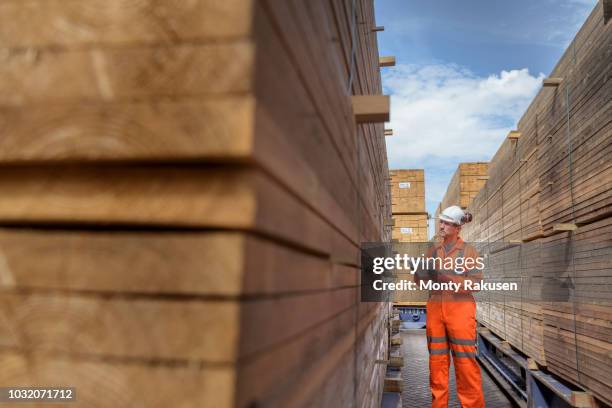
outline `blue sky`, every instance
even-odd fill
[[[598,0],[516,0],[511,2],[484,0],[375,0],[376,24],[385,26],[385,31],[378,33],[379,54],[396,56],[397,66],[383,69],[383,93],[392,95],[390,128],[394,128],[394,136],[386,138],[390,168],[424,168],[426,180],[426,206],[432,216],[459,162],[490,160],[509,130],[513,128],[540,87],[541,81],[553,68]]]

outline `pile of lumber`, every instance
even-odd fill
[[[459,164],[457,169],[453,175],[449,184],[446,192],[435,213],[435,230],[437,234],[439,227],[439,215],[444,209],[454,205],[459,206],[464,209],[468,207],[485,183],[488,178],[488,162],[467,162]]]
[[[490,162],[489,179],[468,208],[475,215],[473,223],[465,225],[462,233],[464,240],[480,242],[492,249],[485,278],[519,282],[521,290],[513,294],[480,293],[478,308],[479,321],[553,373],[592,392],[595,397],[606,404],[612,404],[612,387],[607,379],[612,377],[612,295],[612,191],[610,187],[612,165],[610,161],[612,133],[612,92],[610,48],[612,41],[612,25],[604,23],[603,2],[599,2],[519,122],[517,130],[510,133]]]
[[[425,204],[425,178],[423,169],[398,169],[389,171],[391,182],[391,196],[393,219],[392,239],[395,243],[394,250],[402,255],[406,254],[410,256],[420,256],[423,245],[418,245],[428,241],[428,215]],[[395,304],[407,304],[422,303],[426,301],[428,296],[428,291],[418,290],[406,290],[402,291],[393,291],[392,296]],[[400,282],[404,280],[413,281],[414,277],[410,271],[395,271],[395,281]]]
[[[398,242],[424,242],[428,240],[428,215],[426,211],[425,202],[424,169],[397,169],[389,171],[391,183],[391,193],[392,211],[394,223],[392,234],[392,238]]]
[[[0,384],[29,387],[63,384],[76,387],[80,406],[114,407],[379,406],[384,382],[384,366],[375,363],[387,354],[388,305],[359,302],[359,244],[364,241],[390,241],[391,230],[383,225],[391,215],[383,122],[355,124],[351,95],[381,95],[382,89],[372,0],[246,1],[195,0],[186,2],[147,0],[66,1],[32,0],[0,4],[0,129],[0,288]],[[384,121],[384,109],[372,120]]]
[[[389,322],[389,352],[386,362],[386,371],[384,385],[384,393],[381,408],[390,407],[396,408],[401,407],[403,386],[403,379],[402,372],[404,364],[404,360],[401,347],[402,343],[402,339],[400,334],[401,322],[399,311],[393,308]]]

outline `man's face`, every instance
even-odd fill
[[[442,220],[440,220],[439,225],[439,235],[442,239],[448,236],[452,236],[456,235],[459,231],[460,227],[452,223]]]

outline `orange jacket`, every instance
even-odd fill
[[[429,248],[425,255],[426,259],[432,258],[437,259],[434,267],[433,262],[429,263],[430,268],[424,268],[420,269],[415,272],[414,279],[418,285],[420,281],[447,282],[452,282],[461,284],[461,288],[456,292],[464,294],[478,291],[474,289],[470,290],[466,290],[463,285],[466,280],[470,280],[475,283],[481,282],[484,277],[482,269],[478,269],[477,259],[479,255],[476,249],[471,245],[465,243],[459,236],[453,247],[447,253],[442,242],[436,243]],[[457,258],[463,258],[462,265],[458,265]],[[463,273],[456,272],[455,268],[459,269],[464,268]],[[464,265],[475,266],[468,269]]]

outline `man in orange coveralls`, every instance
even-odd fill
[[[478,408],[485,407],[480,368],[476,359],[476,322],[475,318],[476,304],[470,291],[461,288],[457,291],[430,291],[429,299],[427,303],[427,325],[426,330],[429,352],[430,386],[432,394],[432,408],[448,407],[449,370],[450,362],[449,351],[452,352],[455,371],[458,396],[463,408]],[[440,259],[453,258],[453,265],[458,265],[457,258],[463,258],[464,263],[471,259],[470,267],[478,256],[476,249],[462,240],[459,235],[462,225],[471,221],[472,216],[456,205],[444,210],[439,217],[440,221],[439,235],[442,240],[428,250],[426,256]],[[438,267],[416,270],[415,280],[418,285],[420,281],[447,282],[463,283],[467,279],[479,284],[483,276],[481,269],[475,268],[468,270],[461,268],[442,269]],[[457,269],[464,269],[463,273],[456,272]]]

